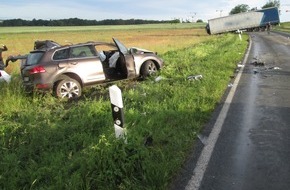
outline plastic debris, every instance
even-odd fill
[[[155,77],[155,82],[158,82],[164,79],[163,77],[159,76],[156,78]]]
[[[256,61],[255,61],[251,63],[252,65],[257,66],[265,66],[265,62],[264,62],[260,60]]]
[[[271,68],[267,68],[270,69],[277,70],[281,70],[281,68],[279,67],[269,67]]]
[[[233,87],[233,85],[234,84],[230,83],[229,82],[228,87]]]
[[[238,64],[237,67],[239,68],[243,68],[245,66],[241,64]]]
[[[11,81],[11,76],[3,70],[0,70],[0,82],[4,81],[8,83]]]
[[[188,76],[187,79],[190,80],[200,80],[204,77],[201,75],[194,75],[192,76]]]
[[[146,137],[146,139],[144,141],[144,145],[147,146],[153,146],[153,137],[151,136],[150,136]]]
[[[206,145],[207,143],[207,137],[200,134],[197,135],[197,136],[200,141],[201,141],[203,145]]]

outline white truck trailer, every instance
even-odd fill
[[[232,32],[240,30],[251,30],[251,31],[256,29],[265,28],[268,22],[272,25],[275,25],[280,23],[278,7],[273,7],[269,8],[253,11],[246,12],[227,16],[208,20],[208,25],[207,23],[206,29],[208,34],[217,34],[229,32]]]

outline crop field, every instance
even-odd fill
[[[91,189],[135,189],[167,189],[180,170],[188,155],[191,151],[198,135],[211,116],[212,112],[219,103],[236,69],[237,65],[242,59],[247,46],[248,37],[244,35],[242,41],[234,34],[211,36],[207,35],[202,25],[195,26],[190,24],[161,25],[121,26],[61,28],[0,28],[0,44],[6,44],[9,50],[4,52],[4,59],[9,55],[25,54],[32,50],[34,41],[48,39],[53,40],[62,44],[89,41],[106,41],[111,42],[111,38],[115,37],[129,47],[134,46],[156,51],[164,60],[166,66],[158,74],[160,80],[156,81],[156,76],[144,81],[130,80],[113,83],[122,89],[125,115],[125,126],[127,130],[127,144],[122,140],[115,138],[108,87],[113,84],[96,86],[86,89],[81,99],[70,101],[62,101],[48,94],[38,94],[28,95],[23,91],[19,74],[19,62],[11,63],[6,71],[13,75],[11,83],[0,83],[1,106],[0,113],[0,189]],[[194,80],[189,76],[202,75],[202,79]]]
[[[9,52],[4,52],[4,57],[8,55],[27,54],[31,49],[32,51],[34,41],[39,40],[52,40],[62,44],[77,43],[89,41],[99,41],[112,42],[112,37],[115,37],[129,47],[135,46],[156,51],[159,53],[164,53],[169,50],[179,49],[210,38],[204,31],[204,25],[194,25],[185,23],[183,24],[163,24],[141,25],[117,26],[103,26],[105,27],[98,26],[76,27],[0,27],[0,44],[5,44],[9,47]]]

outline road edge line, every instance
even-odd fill
[[[200,186],[205,172],[212,154],[214,148],[222,128],[223,124],[225,120],[232,101],[242,74],[244,69],[244,68],[243,66],[235,78],[235,79],[232,87],[225,101],[221,111],[218,117],[208,138],[207,142],[202,151],[200,157],[199,157],[195,168],[193,171],[193,175],[189,181],[185,188],[185,190],[198,190]],[[243,62],[244,67],[247,60],[252,46],[252,41],[250,35],[249,36],[249,46],[244,58]]]

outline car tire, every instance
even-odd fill
[[[62,98],[72,99],[80,97],[82,93],[82,89],[80,83],[76,80],[68,77],[56,83],[55,90],[55,94],[58,98]]]
[[[141,77],[144,79],[155,74],[156,73],[158,69],[157,67],[153,61],[149,60],[149,61],[144,62],[141,68]]]

